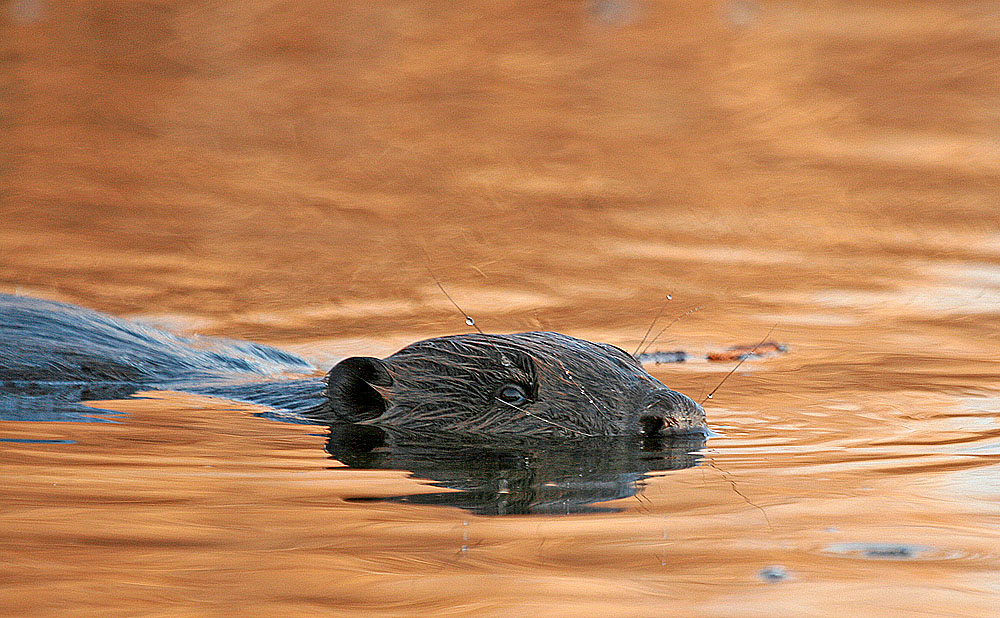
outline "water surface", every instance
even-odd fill
[[[223,400],[159,391],[121,400],[112,392],[56,417],[27,396],[9,404],[0,426],[0,614],[12,616],[707,616],[993,616],[1000,605],[1000,153],[998,142],[1000,15],[983,3],[697,3],[472,3],[461,9],[421,3],[187,3],[7,2],[0,34],[0,290],[71,302],[176,330],[254,340],[294,351],[324,370],[347,355],[385,355],[416,339],[469,330],[428,273],[428,266],[485,331],[549,329],[633,349],[670,293],[662,324],[689,311],[652,348],[687,352],[687,362],[648,366],[664,383],[701,401],[734,365],[704,360],[707,353],[769,337],[788,346],[785,354],[746,361],[705,405],[717,437],[694,447],[624,443],[581,449],[526,446],[444,449],[418,442],[357,451],[331,431]]]

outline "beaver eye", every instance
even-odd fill
[[[521,405],[528,402],[528,397],[524,388],[517,384],[506,384],[498,390],[497,397],[502,401],[513,406]]]

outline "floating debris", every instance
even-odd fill
[[[754,345],[741,345],[733,346],[724,351],[712,352],[707,355],[707,359],[711,361],[739,361],[749,358],[770,357],[787,352],[787,346],[773,341],[766,341],[762,343]]]
[[[642,363],[664,364],[669,363],[678,363],[685,362],[687,358],[687,352],[680,350],[673,351],[660,351],[648,353],[643,353],[636,355],[636,359]]]

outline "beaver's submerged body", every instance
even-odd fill
[[[704,410],[690,398],[669,389],[646,372],[634,358],[616,347],[549,332],[534,332],[505,335],[468,334],[419,341],[384,359],[352,356],[336,365],[324,379],[314,375],[314,368],[301,358],[269,346],[211,338],[183,337],[67,304],[0,294],[0,384],[6,392],[60,392],[83,385],[93,389],[112,385],[115,391],[166,389],[215,395],[290,411],[316,421],[396,426],[410,429],[521,436],[582,436],[703,432],[705,425]]]

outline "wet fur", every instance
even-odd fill
[[[81,307],[0,293],[0,394],[17,397],[26,391],[70,400],[83,389],[111,389],[119,396],[139,390],[166,389],[194,392],[270,406],[320,422],[365,423],[425,430],[513,436],[587,436],[696,431],[705,425],[702,407],[650,376],[634,358],[618,348],[545,331],[504,335],[469,334],[419,341],[384,359],[356,357],[340,362],[323,381],[307,361],[275,348],[253,343],[201,337],[181,337],[153,327],[122,321]],[[498,390],[513,383],[524,389],[529,399],[518,406],[499,399]]]

